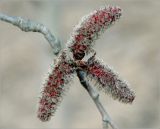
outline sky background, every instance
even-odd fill
[[[64,49],[67,41],[72,31],[74,26],[78,23],[82,16],[86,15],[94,10],[106,5],[116,5],[121,7],[123,11],[121,19],[113,26],[104,33],[96,43],[95,48],[98,57],[102,59],[108,65],[112,66],[119,74],[123,78],[129,82],[136,95],[135,101],[131,104],[124,104],[114,100],[104,93],[100,92],[100,98],[105,108],[119,128],[124,129],[156,129],[160,128],[160,80],[160,29],[160,18],[159,14],[160,10],[160,0],[43,0],[33,1],[35,0],[0,0],[0,12],[13,16],[18,16],[42,23],[48,27],[54,35],[60,39]],[[39,101],[40,92],[42,88],[42,84],[50,66],[52,64],[55,57],[50,46],[43,36],[42,34],[30,32],[26,33],[15,27],[7,23],[0,21],[0,129],[15,128],[97,128],[97,129],[102,127],[101,117],[93,102],[86,91],[80,84],[77,77],[75,76],[73,81],[70,85],[70,89],[52,119],[48,122],[41,122],[37,117],[38,99]]]

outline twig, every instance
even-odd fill
[[[112,128],[113,129],[118,129],[118,128],[115,124],[111,119],[110,117],[104,108],[102,104],[99,99],[99,95],[97,91],[95,90],[93,86],[92,86],[87,82],[85,78],[86,78],[86,73],[83,71],[79,69],[75,72],[77,72],[77,75],[82,85],[87,91],[92,99],[96,105],[102,117],[103,123],[103,127],[104,129],[108,129],[109,128],[108,126],[109,124]]]
[[[47,27],[42,24],[34,22],[28,19],[24,19],[20,17],[16,17],[8,16],[4,14],[0,13],[0,20],[10,23],[16,26],[22,30],[23,31],[28,32],[32,31],[30,32],[37,32],[42,33],[53,49],[54,54],[57,55],[61,49],[61,45],[59,40],[54,37],[54,36]]]
[[[26,20],[20,17],[16,17],[8,16],[4,14],[0,13],[0,20],[10,23],[16,26],[22,30],[22,31],[29,32],[29,31],[42,33],[49,43],[53,49],[54,50],[54,54],[56,55],[60,52],[61,48],[60,41],[55,38],[49,30],[49,29],[42,24],[34,22],[30,20]],[[118,129],[116,125],[113,122],[104,108],[99,99],[99,95],[95,89],[85,80],[86,76],[86,73],[83,71],[79,69],[77,71],[77,75],[82,85],[87,91],[92,99],[96,105],[102,117],[103,123],[103,127],[104,129],[108,129],[109,128],[108,124],[109,125],[113,128],[111,129]]]

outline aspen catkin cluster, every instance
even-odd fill
[[[120,18],[121,14],[121,9],[118,7],[114,7],[108,6],[110,7],[105,7],[95,11],[88,15],[83,18],[79,24],[75,27],[70,39],[69,38],[67,49],[62,51],[56,63],[48,77],[45,84],[42,92],[42,96],[40,99],[40,105],[38,111],[38,117],[43,121],[48,121],[53,114],[56,110],[58,105],[60,102],[67,87],[67,85],[71,80],[71,75],[77,70],[75,69],[80,69],[86,71],[88,77],[92,78],[97,81],[100,85],[99,87],[109,94],[115,99],[117,99],[122,102],[129,103],[133,101],[135,96],[133,91],[129,89],[128,85],[122,80],[119,77],[114,71],[107,66],[100,62],[99,60],[95,59],[95,55],[87,60],[89,61],[83,61],[84,56],[90,52],[91,52],[95,41],[100,37],[100,35],[116,21]],[[73,53],[70,55],[67,53]]]

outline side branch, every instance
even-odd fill
[[[28,19],[24,19],[20,17],[7,16],[7,15],[0,13],[0,20],[6,22],[11,23],[11,24],[16,26],[22,30],[23,31],[28,32],[32,31],[30,32],[37,32],[42,33],[53,49],[54,54],[57,55],[61,49],[61,45],[59,40],[55,38],[47,27],[42,24],[34,22]]]
[[[107,112],[105,110],[99,99],[99,95],[95,89],[85,80],[86,76],[86,73],[83,71],[79,69],[77,71],[77,75],[80,81],[80,82],[82,85],[87,91],[97,107],[102,117],[103,123],[103,127],[104,129],[108,129],[108,125],[109,125],[113,128],[111,129],[118,129],[118,128],[115,124],[111,119]]]

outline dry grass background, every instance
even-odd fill
[[[64,46],[75,24],[77,24],[81,17],[105,4],[116,5],[120,6],[123,10],[123,15],[120,21],[103,34],[103,35],[96,43],[95,48],[99,57],[103,59],[108,64],[114,67],[115,70],[119,72],[121,76],[129,81],[136,94],[136,98],[133,104],[131,105],[122,104],[105,95],[102,93],[101,98],[108,112],[119,127],[123,129],[156,128],[160,128],[160,109],[159,111],[160,103],[160,71],[159,67],[160,63],[160,8],[160,0],[60,0],[30,1],[24,0],[18,1],[14,0],[6,1],[1,0],[0,3],[0,12],[15,16],[20,16],[34,20],[42,23],[49,27],[54,34],[60,38]],[[49,66],[53,61],[54,56],[49,45],[42,35],[37,33],[26,33],[11,25],[0,21],[0,128],[6,129],[7,128],[101,128],[101,118],[95,106],[86,91],[81,87],[76,76],[70,87],[70,90],[53,118],[49,122],[43,123],[37,119],[36,114],[38,98],[42,85],[42,80],[44,80],[44,75],[47,73]]]

